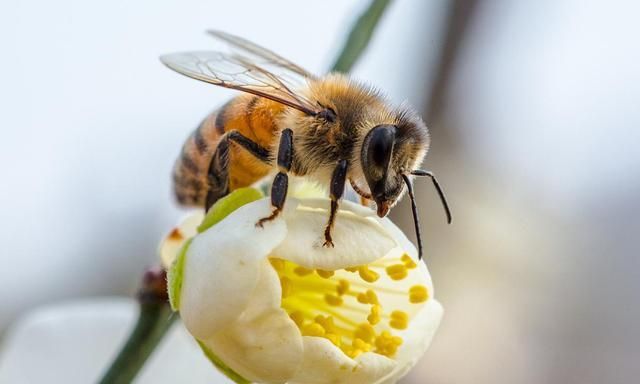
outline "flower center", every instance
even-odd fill
[[[419,284],[411,285],[411,275],[418,266],[408,255],[404,254],[400,257],[386,258],[370,264],[333,271],[307,269],[292,262],[277,258],[270,258],[270,262],[279,275],[282,289],[282,307],[297,325],[304,336],[313,336],[326,338],[350,357],[354,358],[365,352],[373,352],[393,358],[403,341],[397,333],[407,328],[412,317],[429,297],[427,287]]]

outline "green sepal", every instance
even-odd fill
[[[167,285],[169,300],[172,310],[178,311],[180,306],[180,296],[182,285],[184,266],[186,257],[186,253],[193,239],[186,240],[168,271],[167,274]]]
[[[207,213],[203,221],[197,229],[198,233],[200,233],[208,229],[212,226],[221,221],[227,216],[240,207],[247,204],[260,199],[265,196],[257,189],[248,187],[246,188],[240,188],[235,190],[228,195],[218,200]]]
[[[234,382],[238,384],[251,384],[251,382],[240,375],[236,372],[231,369],[207,347],[204,343],[199,340],[196,340],[203,352],[206,356],[219,371]]]

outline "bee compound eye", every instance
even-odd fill
[[[390,125],[383,125],[374,127],[368,135],[367,150],[367,154],[369,165],[386,170],[389,164],[395,140],[395,127]]]

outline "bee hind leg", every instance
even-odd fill
[[[277,163],[279,170],[273,181],[271,192],[271,202],[273,209],[271,214],[267,217],[260,219],[256,224],[257,227],[263,227],[264,223],[271,221],[277,217],[283,209],[287,194],[288,186],[288,177],[287,173],[291,168],[293,157],[293,134],[292,130],[287,128],[282,131],[277,156]]]
[[[229,193],[228,167],[229,163],[229,145],[231,142],[236,143],[263,162],[268,164],[270,161],[270,152],[266,149],[240,133],[240,132],[233,130],[226,133],[221,139],[217,146],[209,165],[208,174],[208,190],[205,203],[205,208],[207,212],[217,200]]]
[[[338,209],[338,201],[341,199],[344,192],[347,173],[348,164],[346,160],[340,160],[333,172],[331,180],[330,188],[331,206],[329,220],[325,228],[324,235],[325,240],[322,246],[334,248],[334,244],[332,240],[331,232],[335,221],[335,217]]]

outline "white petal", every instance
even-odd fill
[[[332,232],[335,248],[328,248],[323,246],[324,238],[324,231],[329,215],[330,200],[306,199],[294,209],[287,209],[284,214],[287,227],[287,235],[285,239],[273,252],[274,256],[286,259],[308,268],[315,268],[329,270],[334,270],[366,264],[382,257],[398,245],[391,234],[383,227],[378,219],[374,217],[364,217],[349,210],[343,210],[338,212]],[[325,204],[325,208],[318,208],[313,205],[319,205],[322,200]],[[347,206],[352,203],[343,202]]]
[[[226,327],[244,311],[256,287],[262,262],[275,246],[281,242],[286,235],[286,228],[283,220],[277,219],[267,224],[262,228],[255,228],[257,219],[270,215],[271,209],[268,199],[264,199],[246,205],[238,209],[224,220],[195,238],[188,249],[186,256],[180,305],[181,316],[189,331],[198,339],[205,340],[211,337],[219,330]]]
[[[166,270],[170,267],[182,246],[186,240],[196,235],[198,226],[204,217],[202,211],[188,216],[164,238],[160,245],[159,250],[162,265]]]
[[[343,383],[356,384],[371,384],[391,373],[396,365],[394,361],[381,355],[373,353],[365,353],[359,356],[354,360],[348,357],[328,340],[323,338],[306,336],[303,337],[304,345],[304,360],[299,370],[290,382],[292,384],[339,384]]]
[[[222,330],[210,339],[202,341],[232,369],[242,376],[255,382],[285,382],[297,371],[302,361],[302,337],[297,327],[285,311],[280,308],[280,286],[277,274],[265,259],[262,266],[260,279],[256,287],[254,294],[248,304],[247,309],[234,324]]]

